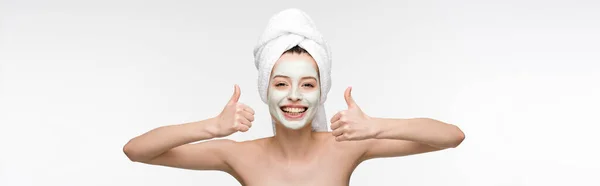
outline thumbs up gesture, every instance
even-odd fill
[[[332,117],[331,122],[331,127],[333,136],[335,136],[337,141],[363,140],[375,137],[375,130],[370,124],[371,117],[365,114],[359,107],[351,96],[351,92],[352,88],[348,87],[345,92],[344,95],[348,108],[349,109],[341,111]]]
[[[226,105],[222,112],[216,117],[217,121],[216,123],[217,125],[216,137],[224,137],[232,134],[239,131],[244,132],[248,131],[251,126],[254,119],[254,110],[248,106],[244,104],[238,102],[241,94],[239,86],[236,84],[234,87],[234,93],[229,101]]]

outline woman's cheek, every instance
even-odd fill
[[[318,89],[313,91],[305,93],[304,92],[303,98],[312,105],[315,105],[319,103],[320,96],[320,92]]]
[[[272,88],[269,92],[269,96],[268,101],[269,99],[270,104],[274,104],[274,106],[278,106],[279,103],[288,95],[287,91],[277,90],[274,88]]]

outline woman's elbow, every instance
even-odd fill
[[[451,140],[452,142],[451,148],[455,148],[459,146],[464,140],[465,139],[465,135],[461,129],[454,125],[455,129],[454,135],[453,135]]]
[[[127,157],[130,161],[135,162],[143,162],[144,160],[143,156],[138,152],[134,146],[129,143],[127,143],[127,144],[123,146],[123,152]]]

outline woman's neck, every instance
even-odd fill
[[[295,130],[287,128],[279,124],[276,125],[276,134],[272,139],[272,143],[276,153],[281,153],[281,157],[288,161],[303,160],[307,158],[309,153],[311,152],[310,148],[314,145],[314,134],[310,125],[310,122],[305,127]]]

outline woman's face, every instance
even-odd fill
[[[301,54],[293,53],[286,53],[281,56],[274,66],[271,75],[268,93],[268,102],[269,110],[273,118],[285,127],[292,129],[299,129],[303,127],[313,119],[320,102],[320,88],[318,72],[316,63],[312,57],[305,53]]]

